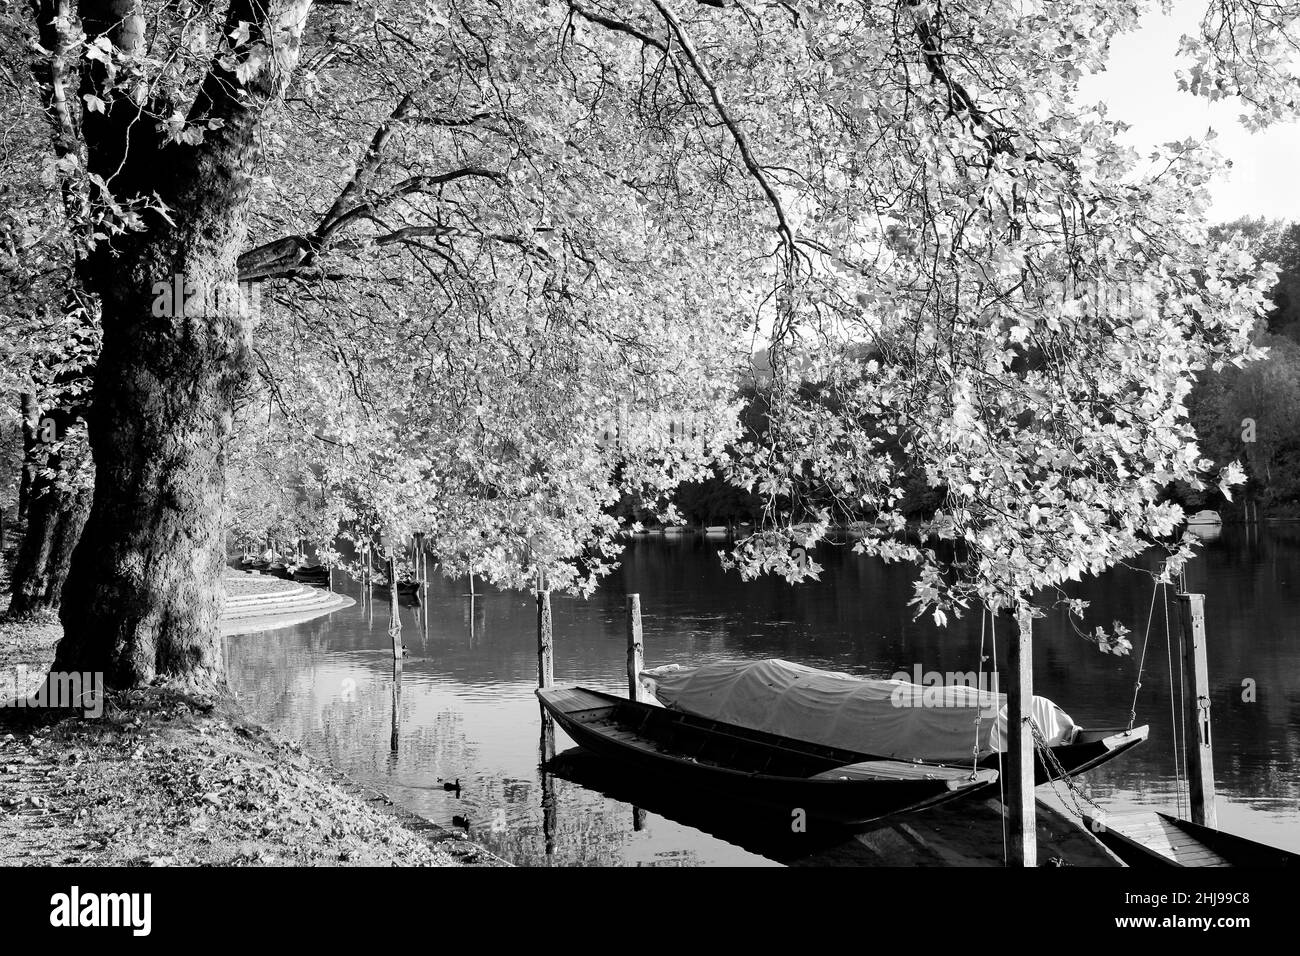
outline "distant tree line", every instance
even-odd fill
[[[1244,218],[1214,227],[1210,236],[1217,241],[1239,232],[1249,238],[1255,258],[1274,262],[1279,268],[1278,280],[1270,295],[1273,304],[1257,334],[1257,344],[1268,348],[1268,357],[1240,368],[1233,366],[1201,373],[1187,403],[1204,455],[1220,465],[1237,459],[1250,478],[1229,503],[1213,486],[1200,491],[1180,484],[1169,487],[1169,495],[1189,510],[1211,508],[1235,516],[1247,501],[1259,506],[1263,514],[1300,517],[1300,224],[1255,218]],[[692,526],[727,525],[759,521],[765,503],[760,495],[731,484],[717,468],[711,479],[681,484],[670,498],[681,518]],[[767,431],[765,387],[769,374],[765,352],[753,356],[754,383],[742,387],[744,435],[759,438]],[[919,472],[905,477],[903,510],[909,517],[928,518],[941,506],[946,488],[931,486]],[[660,523],[656,506],[625,495],[614,511],[621,517],[655,526]],[[797,503],[780,502],[796,522],[809,516],[798,512],[832,504],[812,496]],[[841,518],[870,519],[873,514],[849,513]]]
[[[1210,507],[1232,514],[1238,512],[1245,501],[1257,504],[1262,512],[1278,516],[1300,516],[1300,224],[1245,218],[1217,227],[1211,235],[1218,240],[1237,231],[1249,236],[1256,258],[1277,263],[1279,279],[1271,294],[1273,305],[1257,335],[1257,344],[1269,348],[1267,358],[1240,368],[1229,366],[1218,372],[1202,372],[1187,404],[1200,439],[1202,452],[1217,463],[1239,460],[1250,478],[1245,488],[1238,489],[1231,504],[1215,491],[1197,492],[1181,487],[1174,493],[1189,507]]]

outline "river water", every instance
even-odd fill
[[[437,578],[425,608],[401,608],[407,651],[396,709],[387,606],[357,606],[294,628],[230,638],[227,649],[232,685],[255,717],[414,811],[445,825],[467,827],[472,838],[517,864],[691,865],[792,862],[732,811],[691,794],[642,793],[652,782],[609,776],[603,764],[572,753],[561,777],[539,771],[539,712],[536,700],[536,610],[531,595],[493,591],[480,582],[472,599],[466,581]],[[746,582],[720,568],[715,553],[725,542],[692,537],[640,539],[630,544],[621,569],[589,600],[554,597],[555,679],[625,693],[625,594],[642,594],[647,665],[775,657],[867,676],[887,677],[898,671],[972,671],[978,666],[979,621],[959,621],[944,630],[910,616],[911,571],[823,544],[815,557],[825,568],[820,581],[795,585],[769,580]],[[1219,822],[1223,828],[1300,852],[1300,526],[1276,525],[1257,530],[1227,525],[1188,570],[1188,590],[1205,593]],[[1035,623],[1035,692],[1054,700],[1082,726],[1122,726],[1127,722],[1153,594],[1152,578],[1138,569],[1122,568],[1072,588],[1071,594],[1091,601],[1089,624],[1120,622],[1132,630],[1133,655],[1113,658],[1072,632],[1061,611]],[[1143,807],[1176,810],[1183,799],[1173,742],[1182,722],[1171,714],[1171,679],[1178,681],[1177,617],[1167,644],[1162,600],[1156,601],[1136,715],[1152,729],[1149,741],[1085,777],[1089,797],[1111,812]],[[1072,795],[1043,787],[1039,793],[1064,805]],[[557,731],[558,750],[573,744]]]

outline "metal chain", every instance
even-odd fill
[[[1081,799],[1104,817],[1106,811],[1077,784],[1055,756],[1035,721],[1028,720],[1031,729],[1036,749],[1041,752],[1049,770],[1049,782],[1054,792],[1065,806],[1066,802],[1057,787],[1057,780],[1063,781],[1070,795],[1070,802],[1079,818],[1083,819],[1086,815],[1079,801]]]

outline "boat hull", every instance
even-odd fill
[[[1127,865],[1138,868],[1237,867],[1260,868],[1300,868],[1300,854],[1258,842],[1226,831],[1218,830],[1160,812],[1134,812],[1087,818],[1086,822],[1100,840]]]
[[[850,828],[860,828],[886,817],[944,803],[982,788],[996,779],[996,771],[982,770],[971,780],[971,771],[873,759],[866,755],[794,741],[581,688],[538,690],[543,708],[577,744],[602,757],[654,773],[656,782],[711,791],[713,795],[778,809],[795,821],[800,814]],[[879,776],[857,778],[855,764],[871,764],[862,772]]]

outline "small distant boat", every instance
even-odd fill
[[[727,526],[712,525],[705,528],[705,535],[711,537],[724,537],[728,535],[729,531]]]
[[[948,802],[997,781],[997,771],[877,759],[852,751],[810,744],[578,687],[537,689],[543,707],[575,742],[588,750],[654,776],[657,783],[671,781],[685,787],[703,787],[720,796],[783,809],[802,808],[809,816],[854,829],[889,816]]]
[[[419,603],[419,596],[420,586],[418,582],[408,579],[399,579],[397,586],[398,596],[414,603]],[[391,591],[387,581],[382,579],[371,583],[371,587],[374,594],[384,596],[390,595]]]
[[[662,529],[663,534],[671,536],[686,533],[689,529],[685,526],[667,526]]]
[[[325,566],[318,565],[314,566],[300,566],[293,571],[293,579],[301,583],[314,584],[328,584],[330,580],[330,569]]]
[[[1187,521],[1188,527],[1199,527],[1222,526],[1222,519],[1218,512],[1210,510],[1202,510],[1188,517]]]
[[[1250,867],[1257,868],[1300,867],[1300,854],[1258,842],[1226,831],[1218,830],[1160,812],[1138,812],[1085,817],[1085,822],[1098,838],[1128,865],[1135,867]]]

